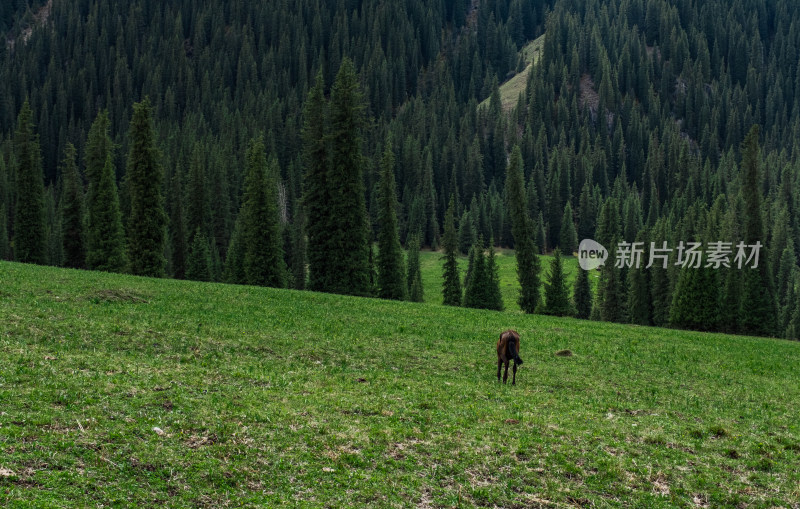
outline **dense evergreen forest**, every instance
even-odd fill
[[[522,309],[614,321],[800,338],[800,198],[800,53],[800,5],[790,0],[400,0],[309,0],[260,2],[195,0],[100,2],[96,0],[14,1],[0,5],[0,258],[144,274],[419,299],[421,290],[413,254],[405,265],[397,244],[446,249],[446,302],[471,305],[502,309],[493,295],[493,247],[519,247],[519,251],[574,253],[579,239],[592,238],[611,248],[622,242],[677,246],[681,241],[762,243],[759,268],[640,269],[603,266],[593,304],[585,274],[576,281],[573,299],[565,299],[559,255],[547,275],[534,256],[524,255]],[[543,48],[513,109],[503,108],[499,86],[526,66],[519,50],[544,34]],[[453,255],[472,253],[467,282],[458,280]],[[382,246],[376,260],[364,245],[372,240]],[[346,222],[347,238],[338,235],[336,219]],[[482,289],[471,276],[486,273]],[[539,271],[546,293],[539,303]]]

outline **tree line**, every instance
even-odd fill
[[[267,7],[246,2],[179,1],[164,3],[142,0],[120,5],[84,0],[54,4],[46,25],[38,25],[34,10],[13,1],[0,11],[5,45],[0,45],[0,199],[0,255],[17,257],[17,229],[18,190],[30,186],[43,208],[46,262],[65,264],[68,247],[58,240],[58,224],[75,215],[77,190],[83,186],[87,221],[114,183],[124,243],[116,266],[130,266],[130,219],[138,210],[130,170],[132,99],[150,97],[150,125],[158,144],[164,217],[147,219],[165,224],[163,272],[171,277],[248,282],[246,264],[255,264],[245,223],[278,217],[268,244],[282,247],[285,285],[335,290],[341,283],[302,276],[320,246],[337,245],[324,228],[314,233],[313,207],[302,197],[311,192],[309,145],[316,138],[320,177],[347,159],[359,159],[363,204],[353,204],[352,233],[370,244],[383,236],[387,207],[385,174],[391,166],[396,192],[396,226],[400,247],[452,248],[463,256],[497,247],[516,248],[523,275],[533,280],[539,253],[572,254],[579,239],[594,238],[611,248],[618,241],[742,240],[758,230],[754,218],[760,217],[765,272],[749,283],[741,271],[601,270],[593,316],[610,320],[796,337],[795,309],[798,301],[798,166],[795,141],[800,130],[800,80],[797,63],[799,7],[793,2],[656,0],[572,1],[335,2],[308,0]],[[333,114],[336,79],[346,61],[352,61],[360,111],[351,117],[360,128],[346,152]],[[24,135],[17,136],[26,96],[39,140],[38,156],[45,184],[38,198],[38,184],[18,180]],[[524,92],[511,110],[503,107],[499,85],[526,65],[517,51],[543,33],[543,45]],[[398,258],[361,247],[340,258],[367,259],[357,278],[377,294],[383,259]],[[745,290],[766,281],[773,321],[746,318]],[[93,126],[105,110],[109,150],[89,157]],[[535,311],[545,285],[525,284],[523,309]],[[522,180],[508,185],[518,146]],[[101,182],[108,152],[111,157],[107,182]],[[309,124],[314,96],[320,116]],[[256,189],[274,183],[276,189],[260,196]],[[402,274],[408,294],[410,259]],[[747,140],[752,125],[761,127]]]

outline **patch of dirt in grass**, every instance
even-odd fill
[[[193,435],[185,441],[186,446],[192,449],[196,449],[201,447],[215,444],[219,440],[215,434],[212,434],[208,436],[203,436]]]
[[[87,295],[87,299],[95,303],[102,303],[106,302],[113,303],[149,303],[149,301],[143,296],[129,289],[104,289]]]
[[[574,354],[571,350],[567,349],[565,349],[559,351],[555,353],[556,356],[565,357],[570,357],[574,356]]]
[[[670,495],[670,488],[668,483],[665,477],[659,474],[656,478],[651,481],[653,487],[653,491],[657,494],[662,496],[666,496]]]
[[[0,477],[8,478],[11,477],[16,477],[16,473],[11,470],[4,467],[0,467]]]

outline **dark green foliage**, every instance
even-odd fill
[[[297,214],[292,225],[292,256],[291,263],[292,285],[293,289],[303,290],[306,288],[307,280],[307,239],[305,231],[305,209],[302,207],[297,207]]]
[[[126,179],[129,184],[130,202],[130,216],[127,224],[128,240],[128,252],[131,274],[154,277],[164,277],[166,259],[164,254],[167,218],[165,213],[162,193],[163,179],[163,169],[160,162],[160,155],[155,143],[155,134],[152,127],[151,108],[149,100],[134,104],[129,133],[129,149]]]
[[[457,258],[458,246],[458,240],[455,227],[455,204],[454,197],[451,196],[445,219],[443,242],[445,262],[443,268],[443,305],[460,306],[462,302],[462,290]]]
[[[499,275],[496,260],[496,254],[494,248],[494,240],[490,238],[486,267],[486,273],[488,277],[488,298],[487,305],[489,309],[500,311],[504,309],[500,288]]]
[[[748,334],[765,335],[774,334],[777,311],[774,293],[774,286],[768,267],[769,254],[765,246],[761,251],[758,269],[743,268],[742,294],[739,315],[740,331]],[[742,145],[742,195],[745,207],[744,241],[746,245],[766,244],[761,209],[761,189],[759,131],[758,126],[752,126]]]
[[[645,268],[648,260],[642,259],[639,267],[634,266],[630,268],[628,275],[628,318],[631,323],[642,325],[651,325],[653,314],[650,281],[650,277],[653,271],[663,271],[662,267],[652,267],[648,269]],[[645,253],[649,252],[649,238],[645,230],[640,230],[634,241],[643,243],[643,248]]]
[[[525,313],[533,313],[539,303],[540,295],[540,267],[534,238],[536,233],[528,212],[527,199],[523,175],[523,162],[520,148],[516,145],[512,152],[510,163],[507,168],[506,181],[506,198],[512,227],[517,265],[517,273],[521,288],[518,304]]]
[[[56,192],[53,186],[48,186],[45,192],[46,240],[47,238],[47,253],[46,257],[47,263],[54,266],[58,266],[62,265],[63,257],[63,244],[62,229],[61,210],[57,203]]]
[[[169,234],[171,258],[171,273],[174,278],[183,280],[186,276],[186,266],[188,251],[184,217],[183,196],[180,173],[176,171],[171,180],[171,187],[168,197],[168,202],[170,211]]]
[[[198,281],[212,281],[212,276],[211,266],[212,264],[208,238],[198,229],[193,236],[190,247],[188,257],[186,264],[186,279]]]
[[[327,104],[324,97],[322,72],[320,71],[305,103],[303,137],[303,158],[305,169],[303,181],[303,205],[306,212],[306,229],[308,237],[307,255],[309,268],[309,289],[316,291],[326,291],[331,287],[333,278],[330,255],[328,248],[332,228],[329,208],[330,194],[327,179],[328,161],[326,135],[327,115]]]
[[[398,235],[397,215],[396,211],[398,206],[396,191],[394,167],[394,156],[390,142],[387,142],[381,164],[381,177],[379,185],[379,198],[380,202],[377,265],[378,276],[377,280],[378,298],[402,300],[406,297],[408,286],[404,277],[403,254]]]
[[[45,220],[44,185],[38,136],[35,134],[30,105],[26,100],[17,118],[17,127],[14,137],[14,153],[17,164],[16,171],[16,211],[14,217],[14,251],[15,259],[21,262],[43,264],[47,262],[47,236]]]
[[[556,248],[553,252],[553,257],[544,287],[544,303],[542,307],[542,313],[550,315],[561,316],[571,316],[576,313],[570,300],[569,289],[564,272],[560,249]]]
[[[618,242],[621,237],[621,228],[619,215],[618,202],[613,198],[608,198],[603,205],[598,221],[596,237],[598,242],[609,250],[609,258],[601,268],[598,286],[596,306],[600,319],[607,321],[624,321],[627,309],[627,301],[620,268],[616,266],[613,253],[616,252]]]
[[[407,274],[408,296],[410,301],[415,302],[423,302],[424,296],[421,275],[421,271],[419,255],[420,245],[420,238],[418,234],[412,236],[408,244],[407,266]]]
[[[587,319],[591,316],[592,310],[592,292],[589,279],[590,272],[579,268],[578,271],[573,294],[573,306],[575,310],[575,317],[582,319]]]
[[[99,175],[99,179],[94,186],[92,195],[93,199],[89,205],[92,215],[87,237],[87,265],[90,269],[112,272],[123,272],[127,266],[127,260],[124,242],[124,233],[122,225],[120,207],[111,156],[110,152],[106,157],[106,162]]]
[[[65,266],[75,268],[84,268],[86,262],[84,196],[83,188],[76,162],[76,148],[71,144],[67,144],[62,170],[62,189],[61,204],[62,218],[61,231],[63,242],[63,261]]]
[[[470,261],[471,268],[468,272],[465,288],[463,305],[466,307],[482,309],[503,310],[503,304],[499,290],[499,284],[493,248],[490,248],[489,256],[484,255],[483,244],[483,239],[479,238],[478,242],[473,246]]]
[[[8,260],[11,256],[11,249],[8,228],[8,221],[10,206],[10,193],[7,172],[4,157],[0,153],[0,260]]]
[[[568,255],[568,256],[577,251],[578,245],[578,237],[574,222],[572,207],[569,201],[567,202],[564,209],[564,213],[561,222],[561,228],[559,246],[562,251]]]
[[[278,194],[277,183],[278,168],[277,161],[272,157],[268,163],[263,141],[257,138],[251,141],[246,157],[246,168],[245,189],[241,208],[238,219],[240,232],[238,241],[242,244],[236,248],[241,250],[241,261],[245,284],[283,288],[287,285],[287,275],[283,253],[281,229],[277,198]]]
[[[344,58],[331,91],[329,124],[330,162],[327,169],[325,185],[329,191],[329,201],[325,204],[330,218],[329,225],[327,251],[324,255],[329,256],[330,284],[324,289],[333,293],[364,295],[370,294],[370,287],[367,219],[363,179],[364,161],[361,150],[361,129],[363,125],[363,100],[355,70],[351,61]]]
[[[190,243],[198,231],[205,233],[208,228],[210,213],[209,200],[201,149],[198,145],[194,147],[189,168],[189,173],[187,186],[186,207],[186,224],[189,235],[188,239]]]
[[[471,248],[477,240],[477,231],[469,213],[465,210],[459,222],[458,237],[459,250],[461,254],[465,255],[469,254]]]

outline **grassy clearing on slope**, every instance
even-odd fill
[[[538,38],[528,43],[519,51],[525,63],[525,68],[510,79],[500,85],[499,89],[501,100],[503,110],[507,112],[514,108],[517,104],[520,94],[525,92],[527,85],[528,77],[532,68],[536,63],[540,57],[544,41],[544,34]],[[480,103],[479,108],[489,104],[489,98]]]
[[[103,506],[231,507],[569,507],[578,506],[681,507],[792,506],[798,498],[800,345],[784,341],[697,333],[267,289],[183,282],[0,263],[0,507],[72,507]],[[493,346],[499,332],[512,326],[522,333],[522,365],[516,387],[496,384]],[[554,355],[569,348],[574,357]]]

